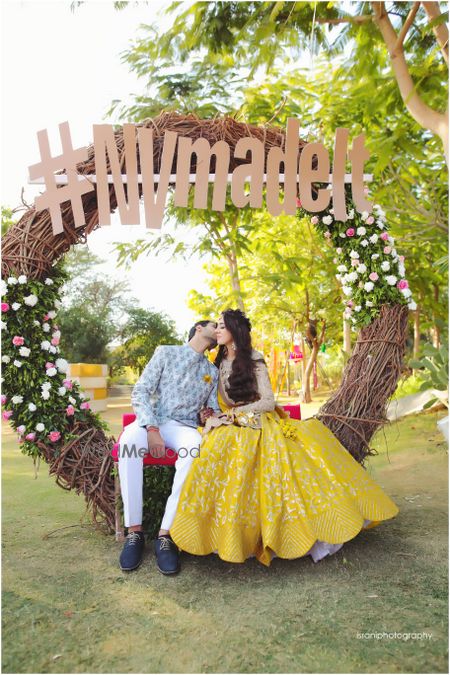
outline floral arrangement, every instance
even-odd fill
[[[377,203],[373,206],[373,215],[366,212],[358,213],[352,201],[347,197],[347,211],[348,219],[345,223],[334,219],[332,208],[312,216],[302,208],[301,201],[297,200],[298,218],[308,217],[316,229],[335,250],[337,255],[333,260],[337,267],[336,277],[342,286],[345,321],[351,321],[353,330],[360,329],[369,324],[377,317],[383,304],[407,304],[410,310],[416,309],[408,281],[405,277],[405,258],[397,253],[394,238],[389,234],[385,211]]]
[[[10,277],[1,281],[2,315],[1,325],[3,342],[2,357],[2,391],[1,398],[3,420],[9,421],[17,431],[23,452],[35,458],[42,455],[42,447],[52,447],[56,457],[64,445],[77,436],[73,432],[78,422],[84,422],[93,427],[105,429],[107,425],[99,416],[91,411],[88,400],[81,391],[78,384],[67,377],[68,362],[60,356],[59,344],[61,335],[56,321],[57,313],[61,306],[60,290],[66,278],[62,265],[58,262],[44,280],[32,280],[23,275]]]

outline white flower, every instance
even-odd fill
[[[363,236],[361,235],[365,235],[367,231],[365,227],[363,226],[359,226],[356,231],[358,235]]]
[[[354,270],[346,275],[345,276],[348,281],[353,282],[357,280],[358,278],[358,276],[356,272]]]
[[[405,298],[407,298],[411,297],[412,293],[410,289],[408,288],[403,288],[405,289],[401,289],[401,293],[403,294]]]
[[[50,278],[46,278],[44,282],[47,285],[51,285],[53,284],[53,280]]]
[[[34,326],[36,326],[40,327],[41,324],[40,323],[38,320],[34,320],[33,323]]]
[[[11,306],[14,311],[16,311],[21,307],[21,303],[14,302]]]
[[[68,369],[69,364],[66,360],[62,358],[58,358],[55,363],[56,366],[59,371],[63,373],[66,373]]]
[[[377,220],[376,223],[379,229],[383,230],[385,226],[383,222],[379,220]]]
[[[19,404],[23,402],[23,396],[21,395],[16,395],[12,397],[11,400],[13,404]]]
[[[36,424],[35,429],[39,432],[46,430],[45,429],[45,425],[42,423],[40,422]]]
[[[49,332],[50,330],[50,325],[47,323],[43,323],[42,326],[43,331],[45,332]]]
[[[3,363],[9,363],[11,359],[10,360],[10,356],[6,355],[3,355],[1,360],[2,360]]]
[[[344,294],[348,296],[352,294],[352,288],[347,286],[343,286],[342,289],[344,293]]]
[[[354,311],[357,312],[361,311],[362,308],[361,305],[357,305],[354,307]]]
[[[393,275],[388,275],[390,276],[386,276],[385,279],[389,285],[394,286],[397,282],[397,277]]]
[[[31,294],[28,296],[24,297],[24,300],[25,304],[32,307],[36,305],[38,301],[38,297],[36,295],[32,294]]]
[[[51,345],[49,348],[50,353],[54,353],[53,354],[57,353],[57,348],[55,346]]]
[[[373,304],[375,304],[371,301],[367,300],[365,304],[366,304],[367,307],[373,307]]]
[[[380,256],[380,255],[376,253],[371,255],[371,259],[375,260],[379,258]]]
[[[335,278],[339,281],[343,280],[342,279],[342,276],[339,274],[335,274]]]
[[[341,264],[341,265],[338,266],[337,269],[339,272],[345,272],[343,273],[347,272],[347,270],[346,266]]]
[[[20,346],[19,352],[20,356],[27,357],[30,355],[31,351],[31,349],[27,347],[23,346],[21,348]]]
[[[366,247],[370,244],[369,243],[366,239],[364,239],[360,242],[361,246]]]
[[[322,218],[322,222],[326,225],[330,225],[333,221],[333,220],[332,216],[328,215]]]
[[[33,403],[29,403],[28,406],[29,411],[33,412],[37,410],[37,406]]]
[[[48,351],[51,345],[49,341],[45,340],[41,342],[41,349],[44,350]]]
[[[54,319],[55,318],[57,313],[53,310],[52,310],[47,313],[47,314],[50,319]]]
[[[375,244],[376,243],[378,239],[378,235],[375,233],[369,237],[369,241],[373,244]]]
[[[391,236],[389,236],[388,239],[389,243],[393,246],[395,242],[394,238]]]
[[[413,311],[417,309],[417,305],[415,301],[413,300],[411,300],[408,304],[408,308]]]
[[[359,258],[359,253],[357,251],[353,250],[351,250],[349,254],[350,256],[350,258]]]
[[[22,366],[22,362],[18,360],[14,360],[13,365],[19,368]]]
[[[51,382],[45,382],[41,384],[41,388],[44,390],[50,389],[52,386]]]
[[[62,303],[60,300],[55,300],[54,305],[58,310],[61,307]]]
[[[367,268],[365,264],[361,263],[357,266],[357,272],[361,274],[366,272],[367,270]]]
[[[70,396],[69,395],[68,399],[71,404],[74,405],[76,404],[76,399],[74,397]]]
[[[346,234],[341,232],[340,234],[339,232],[339,237],[344,238],[346,238]]]
[[[342,248],[338,247],[336,250],[336,252],[340,255],[342,252]]]
[[[348,214],[348,219],[353,219],[355,214],[354,209],[351,209]]]
[[[7,328],[7,323],[3,321],[0,321],[0,327],[2,330]]]
[[[52,367],[46,370],[46,375],[50,377],[55,376],[57,373],[58,372],[56,368]]]
[[[370,281],[364,283],[364,287],[365,291],[370,292],[374,287],[374,283]]]
[[[7,285],[4,281],[3,279],[1,280],[0,281],[1,294],[2,296],[5,295],[7,292]]]
[[[79,396],[81,399],[85,399],[88,398],[87,394],[84,393],[86,392],[81,391],[79,392]]]
[[[367,211],[363,211],[361,214],[361,218],[364,222],[369,216],[369,213]]]
[[[381,263],[381,267],[382,271],[389,271],[390,267],[390,263],[388,261],[384,261]]]
[[[42,399],[47,400],[49,399],[50,395],[49,391],[47,390],[43,390],[41,394]]]
[[[27,283],[27,279],[26,275],[20,275],[17,280],[19,284],[25,284]]]
[[[13,276],[9,277],[8,276],[7,283],[10,285],[16,285],[17,283],[17,279]]]
[[[65,395],[66,391],[66,388],[63,386],[62,386],[58,388],[58,394],[62,396]]]

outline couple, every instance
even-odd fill
[[[192,328],[186,346],[159,346],[143,372],[132,393],[132,402],[137,418],[134,423],[126,427],[120,439],[119,472],[127,537],[120,558],[122,570],[136,569],[141,562],[144,545],[142,525],[143,458],[141,453],[123,452],[126,445],[162,453],[164,445],[178,451],[174,480],[155,547],[158,570],[166,575],[179,572],[179,549],[198,555],[215,553],[228,562],[243,562],[252,555],[268,567],[275,556],[291,559],[309,554],[315,562],[336,551],[361,531],[397,515],[399,509],[340,443],[328,428],[315,418],[300,421],[290,420],[285,412],[276,405],[263,355],[251,348],[251,323],[242,311],[229,309],[222,314],[217,325],[211,321],[200,321]],[[214,347],[217,343],[219,347],[214,366],[203,354]],[[202,434],[196,429],[200,420]]]

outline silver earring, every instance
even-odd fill
[[[233,351],[236,351],[236,347],[234,342],[232,342],[231,347]]]

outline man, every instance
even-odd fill
[[[145,543],[142,524],[143,498],[143,454],[149,450],[154,456],[162,456],[166,446],[178,452],[172,489],[168,500],[155,547],[158,570],[164,574],[176,574],[179,570],[179,550],[170,537],[170,529],[176,510],[182,486],[193,460],[199,456],[201,437],[197,429],[200,420],[203,425],[209,415],[219,411],[217,396],[218,370],[205,356],[204,352],[216,346],[215,323],[211,321],[199,321],[191,329],[187,344],[180,346],[158,346],[131,393],[131,400],[137,419],[125,428],[120,439],[119,460],[119,471],[125,526],[129,530],[120,558],[120,568],[125,571],[134,570],[140,565]]]

